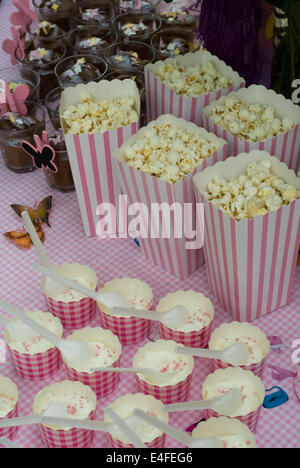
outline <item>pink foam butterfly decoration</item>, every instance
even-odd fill
[[[26,33],[30,22],[37,22],[38,20],[37,16],[36,16],[35,12],[30,9],[29,0],[13,0],[13,3],[19,11],[17,12],[12,13],[10,17],[11,23],[16,26],[20,26],[22,31]]]
[[[12,93],[9,88],[8,83],[2,80],[3,84],[4,92],[0,93],[0,115],[2,116],[9,111],[19,113],[23,115],[27,115],[27,108],[25,104],[25,100],[26,100],[28,96],[30,91],[28,86],[24,84],[19,85]]]
[[[11,64],[15,66],[17,62],[15,54],[16,49],[18,49],[18,57],[22,59],[23,59],[25,55],[24,46],[24,40],[22,32],[22,30],[14,27],[11,27],[12,39],[5,39],[2,44],[2,47],[4,51],[5,52],[11,56]]]

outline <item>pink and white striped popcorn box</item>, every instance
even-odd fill
[[[191,356],[183,355],[179,355],[175,350],[178,345],[175,341],[169,340],[168,341],[159,339],[158,341],[148,343],[139,349],[133,358],[133,367],[136,368],[141,367],[148,368],[151,366],[144,363],[150,359],[154,362],[156,353],[163,354],[174,353],[175,357],[183,356],[186,363],[185,371],[182,375],[178,374],[175,378],[176,371],[172,372],[161,372],[161,378],[151,375],[151,381],[149,380],[150,376],[142,374],[136,374],[136,378],[139,392],[141,392],[147,395],[151,395],[165,404],[169,404],[186,401],[188,397],[194,369],[194,358]],[[151,368],[154,368],[152,363]],[[160,369],[153,369],[158,371]]]
[[[100,321],[103,328],[108,329],[119,338],[120,342],[125,345],[130,345],[138,343],[148,337],[151,327],[151,321],[144,318],[123,316],[121,314],[117,314],[101,302],[98,304],[99,310]],[[104,293],[112,291],[116,292],[126,297],[135,309],[147,310],[151,310],[153,303],[153,292],[147,283],[135,278],[116,278],[105,283],[99,292]]]
[[[198,172],[209,166],[226,159],[227,155],[227,145],[224,139],[219,139],[213,134],[207,132],[194,124],[170,115],[163,115],[143,128],[128,140],[123,145],[116,153],[118,175],[123,194],[127,194],[130,204],[141,203],[145,209],[141,215],[145,223],[145,232],[142,236],[137,233],[144,257],[171,274],[183,280],[187,278],[203,264],[204,259],[202,245],[201,226],[194,230],[194,225],[201,221],[201,205],[196,209],[192,178]],[[172,184],[128,165],[124,153],[125,149],[134,145],[139,137],[143,137],[152,125],[160,126],[168,123],[172,127],[178,127],[194,133],[218,145],[218,150],[200,164],[183,179]],[[167,225],[160,217],[152,216],[152,210],[154,205],[158,207],[169,206],[171,210],[174,206],[180,213],[174,212],[174,220]]]
[[[212,177],[217,176],[226,180],[245,174],[249,163],[268,159],[271,163],[271,170],[274,175],[281,178],[288,184],[293,184],[299,191],[300,182],[293,171],[275,157],[271,157],[268,152],[255,150],[228,159],[194,176],[194,182],[197,200],[205,204],[204,252],[209,283],[214,295],[232,316],[236,320],[240,322],[250,322],[289,303],[291,297],[300,237],[300,199],[295,200],[275,211],[238,221],[226,214],[207,199],[207,186]]]
[[[182,323],[181,327],[176,328],[172,328],[161,322],[158,325],[160,338],[166,340],[172,340],[185,346],[197,348],[206,348],[210,338],[214,314],[214,308],[210,300],[201,293],[191,290],[187,291],[179,290],[173,293],[170,293],[160,300],[155,310],[160,313],[168,311],[177,306],[184,304],[189,313],[186,321]],[[197,308],[199,308],[199,313],[196,315]]]
[[[38,352],[30,349],[30,342],[28,345],[28,349],[26,349],[26,340],[22,344],[22,348],[19,347],[20,343],[14,341],[7,330],[4,330],[4,337],[12,364],[18,376],[26,380],[35,381],[44,380],[52,376],[58,371],[61,366],[62,362],[60,351],[53,345],[45,340],[40,343],[42,346]],[[40,311],[35,311],[33,312],[27,312],[31,317],[43,325],[47,324],[47,320],[51,319],[53,323],[53,328],[50,329],[54,334],[61,338],[63,334],[63,328],[59,319],[51,314]],[[36,334],[35,339],[41,338]],[[20,337],[20,342],[22,342],[22,337]]]
[[[90,387],[79,382],[65,381],[53,384],[43,388],[35,397],[33,405],[33,413],[36,415],[41,414],[48,406],[51,401],[59,401],[60,395],[65,399],[66,395],[70,394],[70,405],[66,405],[67,410],[72,418],[72,397],[81,395],[90,407],[91,411],[86,419],[90,420],[94,420],[96,416],[96,411],[97,401],[96,394],[92,391]],[[39,424],[39,430],[43,443],[46,448],[90,448],[93,442],[95,432],[91,430],[53,426],[43,424]],[[54,399],[48,399],[50,394]]]
[[[168,424],[168,412],[164,411],[162,402],[150,395],[146,395],[142,393],[138,393],[134,394],[126,394],[118,398],[109,405],[123,420],[133,415],[135,409],[140,409],[161,421]],[[164,448],[165,434],[158,429],[142,421],[137,420],[137,426],[135,427],[135,431],[148,448]],[[133,446],[124,435],[117,427],[114,427],[113,431],[107,433],[108,442],[111,448],[133,448]],[[105,410],[104,413],[104,421],[111,422],[111,420]]]
[[[242,398],[242,402],[241,407],[236,409],[230,414],[226,414],[226,410],[222,414],[210,409],[205,410],[205,417],[207,418],[225,416],[238,419],[238,420],[247,425],[251,432],[255,432],[265,396],[265,388],[260,378],[256,376],[251,372],[238,368],[229,367],[225,369],[218,369],[213,373],[208,375],[202,386],[202,395],[204,400],[210,399],[212,394],[215,395],[213,387],[220,388],[219,395],[225,394],[229,389],[236,388],[241,390]],[[246,414],[243,408],[243,402],[248,399],[254,399],[251,403],[253,409]],[[249,388],[247,392],[247,387]]]
[[[139,117],[140,111],[140,97],[138,89],[134,81],[128,79],[124,80],[102,80],[98,83],[91,82],[85,85],[79,85],[67,88],[62,93],[60,109],[61,119],[61,125],[63,130],[76,190],[85,233],[89,237],[96,236],[99,219],[98,206],[104,203],[109,203],[118,208],[118,200],[120,193],[120,189],[113,165],[112,153],[118,148],[132,135],[136,133],[139,127],[139,121],[132,123],[125,127],[121,127],[107,131],[76,135],[68,133],[67,125],[63,118],[64,111],[71,105],[79,104],[81,96],[87,94],[92,96],[95,102],[105,99],[112,99],[127,96],[133,97],[136,103],[135,108]]]
[[[258,142],[242,139],[238,136],[231,133],[214,122],[210,117],[212,109],[216,102],[211,102],[203,111],[203,126],[209,131],[214,133],[228,142],[229,146],[229,155],[233,156],[245,152],[249,152],[256,149],[268,151],[272,155],[277,157],[280,161],[285,163],[289,169],[293,169],[297,173],[299,169],[300,157],[300,108],[290,100],[261,85],[252,85],[248,88],[244,88],[236,92],[231,93],[228,97],[234,95],[246,104],[256,104],[268,106],[272,106],[275,110],[277,115],[280,119],[289,118],[296,124],[293,128],[276,136]],[[224,103],[226,97],[222,96],[218,101],[218,104]]]
[[[207,51],[197,51],[197,52],[181,55],[175,58],[169,58],[163,61],[159,61],[153,64],[147,64],[145,68],[145,76],[148,122],[156,119],[163,114],[171,114],[177,117],[182,118],[199,126],[202,126],[203,120],[203,108],[220,97],[245,86],[245,80],[241,77],[222,61],[218,58]],[[204,62],[212,62],[220,74],[232,80],[232,85],[228,88],[221,89],[207,94],[202,94],[196,97],[187,97],[176,94],[174,90],[163,82],[157,74],[162,67],[169,64],[171,66],[177,65],[185,68],[203,63]]]
[[[98,398],[104,398],[115,390],[120,380],[120,374],[112,372],[91,371],[89,361],[86,365],[82,364],[77,367],[69,365],[67,361],[64,359],[65,368],[69,379],[73,381],[79,381],[88,386],[95,392]],[[116,367],[120,367],[121,352],[122,350],[121,345],[117,337],[109,330],[105,330],[99,327],[93,328],[88,327],[76,331],[67,337],[66,340],[72,340],[85,342],[86,344],[92,343],[106,346],[113,353],[113,363],[102,363],[102,366]]]
[[[1,414],[0,419],[10,419],[18,417],[18,406],[19,394],[18,389],[15,383],[10,379],[6,377],[0,376],[0,393],[3,398],[7,399],[7,409],[5,405],[1,410]],[[16,427],[10,427],[6,428],[0,428],[0,437],[5,437],[11,439],[16,435],[18,428]]]
[[[241,342],[248,349],[251,362],[252,363],[239,366],[243,369],[251,371],[260,378],[262,379],[266,363],[270,350],[270,343],[265,334],[261,329],[246,322],[244,323],[235,322],[223,324],[219,327],[215,329],[211,336],[209,343],[209,349],[214,350],[219,350],[224,349],[236,342]],[[224,369],[232,366],[229,364],[217,359],[212,359],[212,372],[218,369]]]
[[[58,286],[56,282],[43,278],[42,283],[42,289],[44,297],[48,310],[55,316],[59,318],[64,328],[69,329],[80,329],[87,325],[94,319],[96,312],[96,302],[91,298],[85,297],[81,294],[74,291],[67,287],[63,290]],[[84,285],[89,287],[95,292],[98,281],[96,273],[87,266],[76,263],[65,263],[54,267],[57,272],[72,280],[80,282],[80,278],[84,281]]]

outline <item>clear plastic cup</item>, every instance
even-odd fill
[[[97,55],[104,56],[105,52],[111,45],[117,41],[117,34],[113,31],[108,31],[101,26],[97,25],[91,25],[89,26],[80,26],[73,30],[68,34],[68,44],[73,54],[83,55],[86,54],[93,54]]]
[[[74,5],[73,0],[51,0],[52,4],[56,5],[59,7],[52,6],[48,0],[33,0],[33,5],[37,14],[38,18],[42,21],[44,20],[53,23],[57,25],[66,31],[70,29],[71,25],[72,18],[74,15]]]
[[[75,14],[73,20],[73,24],[76,26],[86,26],[97,25],[102,27],[107,30],[111,30],[112,23],[112,19],[118,14],[118,10],[115,1],[99,0],[82,0],[76,4],[75,10]]]
[[[156,54],[157,60],[164,60],[167,58],[173,58],[179,55],[183,55],[190,52],[195,52],[201,48],[201,40],[196,37],[194,33],[190,30],[182,28],[166,28],[168,29],[163,29],[154,34],[151,39],[151,44]]]
[[[104,58],[107,63],[109,71],[130,72],[143,71],[144,67],[149,63],[154,63],[156,56],[156,54],[153,48],[148,44],[138,41],[129,41],[127,42],[119,42],[112,45],[106,50]]]
[[[19,71],[18,68],[12,66],[0,70],[0,80],[5,80],[11,87],[9,88],[13,91],[14,86],[20,84],[24,84],[28,86],[30,90],[27,100],[38,103],[39,101],[39,97],[40,77],[38,73],[29,67],[24,65]],[[0,83],[0,89],[1,87],[1,81]]]
[[[140,41],[149,41],[153,34],[161,28],[161,19],[156,15],[152,13],[147,14],[139,13],[133,11],[123,14],[121,14],[115,18],[113,22],[113,26],[118,35],[119,40],[124,42],[127,41],[131,41],[135,40]]]
[[[68,57],[62,60],[56,65],[55,70],[55,74],[61,88],[65,88],[71,86],[75,86],[78,84],[85,84],[91,81],[98,81],[103,78],[107,71],[107,65],[105,61],[101,58],[94,55],[73,55],[75,56]],[[85,71],[71,76],[65,74],[70,70],[77,64],[79,60],[82,60],[85,59],[85,65],[89,65],[88,66]],[[92,66],[93,68],[89,67]]]

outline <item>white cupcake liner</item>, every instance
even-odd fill
[[[18,389],[15,383],[10,379],[6,377],[0,376],[0,393],[6,396],[15,400],[15,404],[12,410],[8,412],[5,416],[0,418],[1,419],[7,419],[16,418],[18,415],[18,408],[19,394]],[[5,437],[11,440],[16,434],[19,427],[12,427],[10,428],[0,428],[0,437]]]

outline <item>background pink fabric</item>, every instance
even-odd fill
[[[169,292],[179,289],[195,289],[209,296],[215,307],[215,318],[213,328],[224,322],[231,322],[231,317],[218,304],[211,294],[208,288],[205,265],[188,280],[183,283],[145,260],[132,240],[100,240],[96,238],[89,239],[84,236],[76,194],[62,194],[53,192],[46,184],[42,171],[37,171],[30,174],[14,174],[6,169],[1,158],[0,163],[0,233],[22,228],[22,224],[9,205],[13,203],[32,204],[53,193],[53,207],[50,218],[51,228],[45,227],[46,239],[45,246],[53,263],[71,262],[76,261],[88,265],[96,271],[99,277],[99,285],[116,277],[133,276],[145,281],[153,288],[156,306],[159,299]],[[32,270],[31,265],[38,261],[34,249],[27,251],[19,250],[0,234],[0,295],[23,310],[46,309],[40,286],[40,276]],[[294,383],[291,378],[279,383],[272,377],[270,369],[266,369],[264,380],[266,389],[278,384],[288,393],[290,400],[284,405],[275,409],[262,409],[257,429],[257,441],[259,447],[295,448],[300,446],[300,405],[294,391]],[[267,363],[297,371],[291,359],[293,341],[300,338],[299,316],[300,304],[300,267],[297,267],[291,305],[283,308],[254,322],[269,335],[279,335],[287,346],[280,355],[272,352]],[[0,374],[11,377],[17,385],[20,393],[19,414],[23,415],[31,413],[33,399],[38,391],[46,385],[67,379],[67,375],[63,367],[52,379],[42,382],[27,382],[17,377],[10,363],[0,364]],[[122,375],[120,384],[112,394],[98,402],[97,418],[102,420],[104,407],[119,396],[129,392],[134,393],[137,389],[134,375]],[[210,372],[209,362],[198,358],[193,379],[190,399],[200,399],[202,382]],[[24,447],[43,447],[37,426],[20,428],[14,441]],[[202,418],[201,412],[172,413],[170,420],[173,426],[184,429]],[[1,41],[9,30],[8,16],[12,0],[2,0],[0,7],[0,27]],[[137,346],[123,346],[121,366],[130,366]],[[107,447],[107,441],[103,434],[97,433],[92,447]],[[8,56],[0,51],[0,69],[9,64]],[[180,446],[172,439],[167,437],[165,446],[171,448]],[[93,326],[99,325],[98,319],[93,322]],[[0,340],[0,351],[3,346]]]

